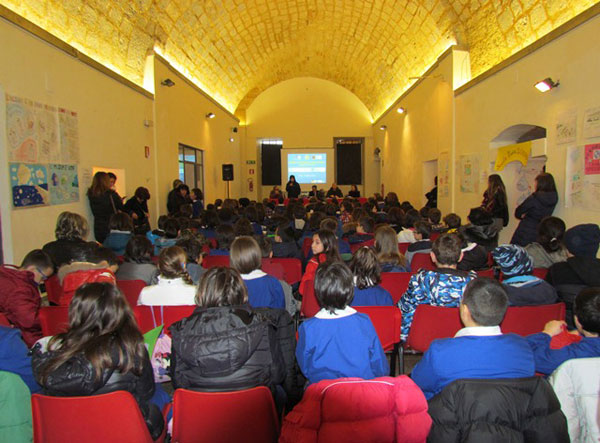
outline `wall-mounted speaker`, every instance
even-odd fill
[[[222,180],[225,181],[233,181],[234,179],[234,165],[232,164],[223,164],[222,167]]]

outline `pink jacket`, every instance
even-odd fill
[[[408,443],[425,442],[431,426],[432,421],[427,412],[428,405],[424,395],[414,382],[407,375],[397,377],[383,377],[370,380],[364,380],[356,378],[346,378],[334,380],[324,380],[308,387],[301,402],[285,417],[279,442],[283,443],[370,442],[404,442]]]

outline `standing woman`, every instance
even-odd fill
[[[99,243],[103,243],[109,232],[109,222],[111,215],[125,210],[121,199],[116,192],[111,189],[111,184],[109,175],[105,172],[99,171],[94,175],[92,184],[87,193],[92,213],[94,217],[94,234],[96,239]]]
[[[507,226],[509,221],[509,217],[507,199],[507,195],[504,183],[498,174],[493,174],[488,177],[488,187],[484,193],[481,207],[491,214],[494,220],[494,224],[497,228],[499,232],[502,228]]]
[[[300,186],[296,180],[294,175],[290,175],[288,183],[286,185],[286,191],[288,195],[288,198],[297,198],[300,196],[301,190]]]
[[[524,247],[531,243],[536,241],[538,225],[544,217],[551,216],[558,201],[558,196],[553,175],[546,173],[540,173],[535,180],[535,191],[522,203],[515,209],[515,216],[520,222],[510,242]]]

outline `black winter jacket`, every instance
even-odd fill
[[[98,246],[98,244],[94,242],[90,242],[80,239],[75,239],[71,240],[65,239],[60,239],[48,243],[43,246],[42,250],[50,256],[53,262],[56,272],[62,265],[69,264],[73,261],[87,261]]]
[[[493,223],[486,225],[479,225],[469,224],[460,228],[459,231],[468,243],[475,243],[484,248],[486,252],[491,252],[498,244],[498,226]]]
[[[277,341],[275,325],[266,317],[249,306],[238,306],[207,308],[197,308],[191,316],[183,319],[169,327],[172,334],[171,373],[174,387],[203,391],[230,391],[246,389],[265,385],[273,390],[276,385],[282,385],[286,375],[286,369],[281,350]]]
[[[543,218],[552,214],[558,201],[558,194],[555,192],[535,192],[529,196],[526,200],[517,207],[515,211],[515,218],[521,220],[512,237],[511,243],[519,245],[524,247],[531,243],[536,241],[537,235],[537,229],[538,225]]]
[[[39,343],[33,347],[32,364],[33,372],[37,382],[43,387],[43,394],[62,397],[99,395],[122,390],[131,393],[137,402],[153,439],[157,439],[161,434],[164,427],[164,422],[161,412],[158,407],[150,402],[155,390],[153,371],[147,353],[144,359],[142,374],[138,376],[132,372],[124,373],[117,372],[114,368],[103,370],[100,378],[96,380],[94,371],[91,364],[83,354],[76,355],[49,375],[45,384],[41,384],[41,372],[46,363],[56,354],[52,351],[43,352]],[[118,349],[115,348],[112,357],[115,368],[118,361]]]
[[[560,408],[560,403],[548,382],[542,377],[529,377],[527,378],[484,380],[480,379],[464,379],[455,381],[444,388],[444,390],[429,401],[429,413],[433,420],[433,425],[427,441],[431,443],[475,443],[498,442],[558,443],[569,442],[569,438],[566,419]]]
[[[124,211],[124,206],[120,197],[115,191],[110,190],[99,196],[93,196],[88,193],[89,204],[94,217],[94,233],[96,241],[102,244],[109,233],[109,222],[111,215],[120,211]]]

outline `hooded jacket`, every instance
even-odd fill
[[[247,305],[206,308],[197,308],[191,316],[183,319],[170,327],[172,338],[171,371],[174,387],[204,391],[227,391],[247,389],[259,386],[267,386],[273,390],[276,385],[282,384],[286,375],[283,357],[277,340],[275,327],[271,321]]]
[[[23,339],[29,348],[39,339],[43,336],[39,319],[39,312],[41,304],[41,299],[37,283],[35,282],[33,273],[18,268],[10,265],[0,266],[0,312],[3,313],[12,325],[21,330]]]
[[[427,440],[431,443],[475,443],[496,442],[565,443],[569,441],[566,419],[560,408],[560,403],[548,382],[543,377],[530,377],[526,378],[484,380],[478,379],[460,379],[446,386],[442,392],[429,401],[429,413],[433,420],[433,426]]]
[[[487,252],[491,252],[498,244],[498,234],[499,232],[498,227],[494,222],[489,224],[483,225],[468,224],[460,228],[459,231],[468,243],[475,243],[483,247]]]
[[[511,243],[519,245],[524,247],[536,240],[537,236],[537,226],[544,217],[551,216],[558,201],[558,194],[555,192],[534,192],[515,209],[515,216],[520,222],[511,239]]]

